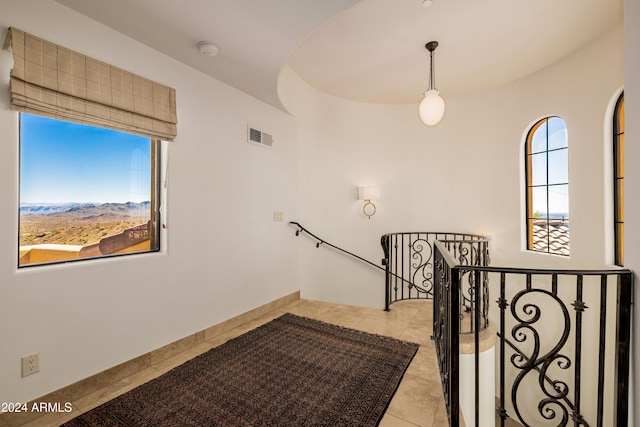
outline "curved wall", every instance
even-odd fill
[[[601,39],[548,68],[522,79],[486,92],[447,100],[447,111],[441,123],[431,128],[421,125],[417,116],[418,93],[415,105],[377,105],[352,102],[319,92],[302,81],[291,69],[285,68],[280,77],[280,94],[284,104],[297,120],[299,128],[299,221],[324,239],[376,262],[383,256],[378,240],[383,233],[405,231],[459,231],[489,234],[492,238],[492,261],[494,265],[553,267],[601,267],[609,261],[611,248],[604,247],[611,228],[605,221],[609,197],[608,154],[603,156],[608,136],[610,102],[623,84],[622,26],[618,26],[604,35]],[[569,137],[569,164],[571,228],[571,257],[558,257],[524,251],[523,144],[528,128],[539,119],[549,115],[558,115],[567,122]],[[319,250],[312,245],[299,243],[302,286],[306,297],[382,307],[383,275],[375,269],[329,250]],[[363,216],[356,189],[360,185],[378,185],[382,189],[376,215],[370,220]]]

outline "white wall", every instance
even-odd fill
[[[35,398],[299,289],[296,276],[296,241],[286,223],[272,223],[273,210],[285,211],[285,219],[297,215],[297,130],[294,118],[67,9],[50,0],[7,0],[0,2],[0,33],[3,38],[9,25],[170,86],[177,88],[178,137],[169,147],[168,208],[165,253],[17,270],[18,176],[18,113],[9,110],[8,81],[13,58],[10,52],[0,51],[0,138],[3,148],[0,164],[2,207],[0,216],[0,286],[0,401],[22,401]],[[274,135],[273,151],[246,143],[246,127],[248,123]],[[20,357],[40,352],[41,373],[20,379]]]
[[[548,68],[515,82],[489,91],[455,99],[447,99],[447,111],[442,122],[433,128],[424,127],[417,118],[418,92],[413,105],[373,105],[347,101],[323,94],[311,88],[290,69],[284,69],[280,81],[280,91],[284,104],[300,123],[300,221],[326,240],[378,263],[383,256],[378,237],[387,232],[412,231],[458,231],[492,235],[492,261],[494,265],[554,267],[602,267],[608,259],[604,241],[611,228],[604,220],[609,198],[610,177],[604,173],[610,158],[603,155],[609,121],[608,108],[623,83],[622,26],[618,26],[588,46]],[[569,154],[571,229],[571,258],[524,252],[523,144],[528,128],[539,119],[549,115],[558,115],[566,121],[569,134]],[[383,275],[370,266],[347,259],[334,251],[318,249],[309,243],[301,246],[302,287],[308,297],[383,307]],[[369,221],[363,214],[355,193],[357,185],[380,185],[381,195],[376,215]]]

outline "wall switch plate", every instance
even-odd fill
[[[21,358],[22,374],[22,378],[39,372],[39,353],[37,353],[32,355]]]
[[[276,222],[283,222],[284,220],[284,213],[281,211],[274,211],[273,214],[273,221]]]

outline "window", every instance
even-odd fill
[[[614,172],[614,234],[615,256],[615,264],[621,266],[624,264],[624,129],[625,125],[624,120],[624,92],[618,99],[614,112],[613,156],[614,162],[613,168]]]
[[[532,127],[527,136],[525,153],[527,208],[526,226],[527,230],[527,250],[568,256],[570,252],[569,229],[568,146],[567,130],[565,122],[560,117],[548,117],[539,121]]]
[[[154,139],[114,130],[20,113],[20,164],[19,267],[100,257],[147,252],[159,250],[159,186],[160,142]]]

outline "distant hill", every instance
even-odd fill
[[[75,203],[57,204],[42,204],[26,203],[20,205],[19,212],[21,214],[47,214],[67,211],[75,207],[83,205],[90,205],[88,204]],[[92,203],[91,206],[95,206]]]
[[[79,245],[84,245],[98,242],[104,237],[118,234],[131,227],[147,223],[151,219],[150,202],[146,201],[138,203],[131,202],[123,203],[106,203],[102,204],[94,203],[42,204],[25,204],[20,207],[20,246],[49,243]]]
[[[110,217],[113,219],[118,217],[145,216],[149,216],[150,212],[150,201],[136,203],[132,202],[122,203],[106,203],[102,204],[92,203],[42,204],[25,204],[20,207],[20,215],[46,215],[52,218],[67,219],[94,218],[103,216],[103,218]]]

